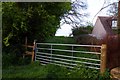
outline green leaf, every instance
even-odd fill
[[[9,40],[13,35],[11,32],[7,37],[4,38],[3,43],[6,45],[4,46],[9,46],[10,45]]]

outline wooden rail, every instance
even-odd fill
[[[36,45],[36,40],[34,40],[33,45],[28,45],[27,42],[27,36],[25,40],[25,45],[23,45],[25,48],[25,52],[23,54],[23,58],[26,58],[24,57],[30,55],[31,57],[31,62],[35,61],[34,60],[35,51]],[[33,49],[29,51],[28,48]]]

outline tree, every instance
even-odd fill
[[[93,30],[93,26],[89,25],[87,26],[82,26],[75,28],[72,29],[72,31],[73,37],[74,37],[86,34],[91,34],[92,30]]]
[[[64,23],[66,23],[72,25],[73,27],[77,27],[77,26],[81,25],[81,22],[84,16],[86,16],[86,13],[81,13],[84,11],[80,11],[87,8],[87,5],[81,0],[76,0],[70,3],[71,2],[55,2],[47,3],[41,2],[43,3],[37,2],[28,2],[30,3],[24,2],[6,2],[2,3],[2,20],[3,38],[3,47],[8,46],[12,46],[16,47],[16,45],[19,45],[24,44],[25,40],[26,35],[27,36],[30,43],[32,43],[34,39],[37,39],[38,42],[42,42],[47,38],[55,35],[56,31],[60,26],[60,21],[62,20],[64,25]]]
[[[118,3],[116,3],[118,2],[114,3],[111,5],[110,6],[108,10],[108,15],[113,16],[117,16],[118,14]]]
[[[66,13],[71,9],[71,3],[62,3],[64,2],[58,3],[50,3],[30,2],[29,3],[25,2],[5,2],[3,3],[2,4],[2,19],[3,39],[3,47],[6,46],[14,46],[16,49],[16,44],[19,45],[24,44],[26,35],[28,38],[29,42],[33,42],[34,39],[37,39],[39,43],[40,42],[44,41],[47,37],[54,36],[56,32],[56,31],[59,27],[60,21],[62,16]]]
[[[6,2],[2,4],[3,8],[3,25],[2,24],[3,30],[3,43],[7,46],[11,44],[16,44],[21,43],[21,45],[24,41],[25,36],[28,36],[29,40],[29,41],[33,41],[33,39],[37,39],[38,41],[42,41],[47,37],[54,36],[54,35],[56,32],[57,28],[59,28],[60,21],[63,14],[69,11],[71,7],[70,8],[70,3],[39,3],[35,2],[31,3],[21,2],[20,3],[14,2]]]
[[[71,2],[71,5],[72,9],[68,12],[65,14],[64,15],[62,18],[62,23],[64,24],[65,23],[70,25],[74,28],[76,28],[77,26],[77,28],[82,25],[83,26],[82,22],[83,22],[84,17],[88,16],[88,15],[84,10],[88,9],[87,8],[87,4],[86,0],[75,0]]]

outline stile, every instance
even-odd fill
[[[23,58],[26,58],[24,57],[30,55],[31,57],[31,62],[35,61],[34,60],[35,54],[36,44],[36,40],[34,40],[33,45],[28,45],[27,42],[27,36],[25,39],[25,45],[23,45],[25,48],[25,52],[23,54]],[[29,48],[33,49],[31,50],[26,50]]]

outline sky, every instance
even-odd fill
[[[94,26],[95,22],[97,18],[97,16],[109,16],[106,14],[107,9],[102,10],[95,18],[94,17],[99,11],[102,7],[104,3],[104,0],[87,0],[88,8],[87,8],[87,11],[89,15],[89,17],[86,19],[87,20],[87,22],[90,22],[93,23]],[[61,28],[57,30],[56,35],[55,36],[69,36],[69,34],[71,34],[73,32],[71,31],[72,27],[70,25],[67,24],[62,25]],[[106,1],[109,1],[111,4],[112,2],[117,2],[118,0],[106,0]],[[106,5],[108,5],[106,4]],[[94,19],[93,18],[94,18]]]

